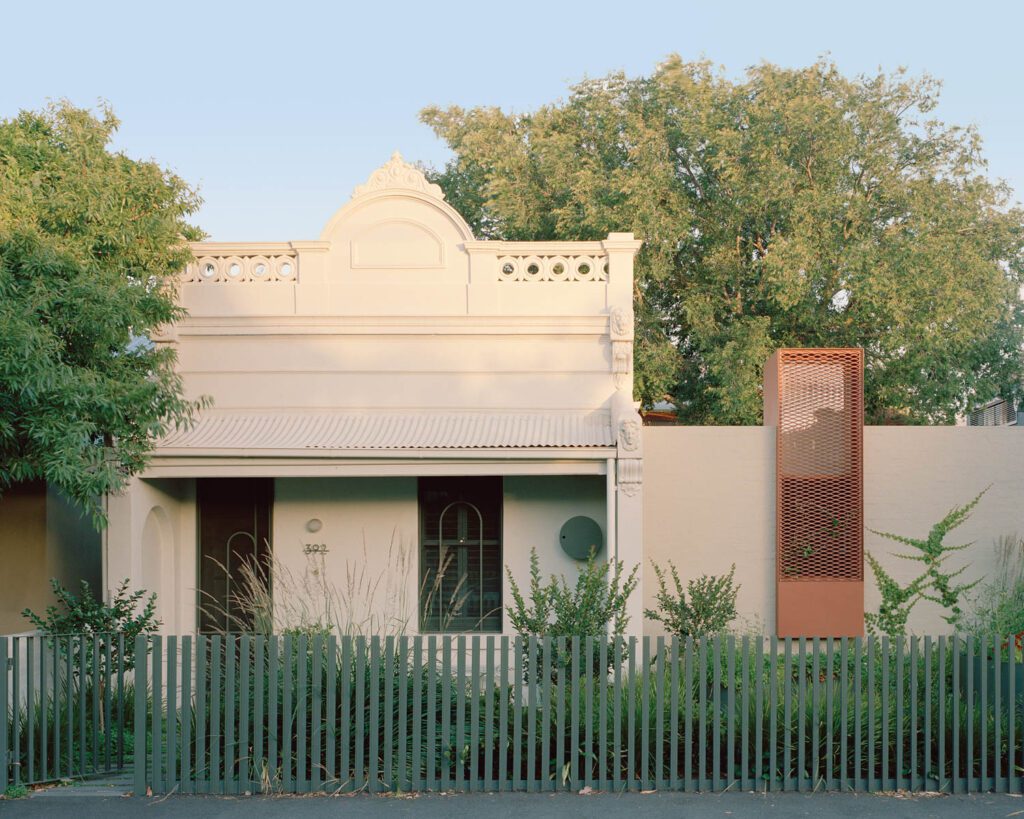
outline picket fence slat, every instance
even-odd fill
[[[145,660],[149,646],[146,636],[138,635],[135,641],[135,649],[134,654],[136,659],[135,682],[134,737],[145,737],[146,733],[147,713],[147,674],[149,663]],[[140,759],[137,750],[134,762],[134,793],[140,795],[147,793],[147,787],[153,780],[148,776],[146,755],[143,751]],[[69,676],[67,684],[71,685]]]
[[[1008,672],[1008,694],[1006,708],[1008,719],[1007,737],[1008,751],[1008,757],[1006,765],[1007,776],[1006,787],[1007,792],[1015,792],[1014,781],[1017,775],[1016,748],[1016,692],[1015,687],[1018,661],[1015,652],[1010,657]],[[1016,635],[1012,635],[1007,638],[1007,647],[1015,646]]]
[[[552,683],[551,679],[552,669],[551,662],[552,642],[550,636],[545,636],[542,641],[541,682],[542,689],[540,703],[542,717],[541,730],[541,763],[539,779],[541,789],[549,790],[554,786],[549,774],[551,767],[551,714]],[[474,700],[477,695],[474,688]],[[474,682],[476,677],[474,672]]]
[[[191,763],[192,751],[192,687],[193,683],[192,668],[192,638],[189,634],[182,637],[181,655],[182,661],[182,691],[181,698],[182,708],[181,727],[181,745],[182,753],[180,774],[181,792],[191,794],[194,790],[194,781]]]
[[[372,793],[376,792],[378,784],[378,767],[380,755],[378,727],[381,721],[380,708],[380,690],[383,679],[380,673],[381,653],[381,645],[379,640],[374,639],[370,643],[368,654],[369,660],[368,670],[369,696],[369,723],[364,729],[369,738],[365,783],[367,790]]]
[[[365,725],[366,713],[364,704],[366,700],[367,650],[365,639],[361,637],[356,637],[354,646],[355,662],[354,710],[355,718],[353,740],[354,749],[353,772],[353,789],[362,789],[366,784],[367,779],[364,764],[366,726]]]
[[[342,637],[342,668],[346,670],[342,677],[340,729],[340,750],[339,777],[342,789],[349,790],[354,784],[354,778],[351,766],[352,762],[351,747],[352,707],[351,703],[352,685],[352,677],[347,670],[352,668],[353,658],[353,644],[351,636]]]
[[[454,750],[455,744],[453,739],[451,719],[452,715],[451,701],[452,673],[451,667],[452,651],[452,639],[449,635],[441,639],[441,668],[440,672],[441,694],[440,704],[441,714],[441,729],[442,733],[440,767],[440,789],[448,790],[451,784]]]
[[[209,725],[207,707],[207,687],[209,660],[209,638],[205,635],[198,635],[196,641],[196,684],[195,717],[196,729],[195,758],[196,762],[195,775],[197,793],[208,793],[210,780],[205,739]],[[137,703],[145,703],[145,693],[136,686]]]

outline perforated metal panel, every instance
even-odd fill
[[[828,589],[818,586],[798,591],[797,584],[863,582],[863,352],[858,349],[780,349],[766,369],[766,423],[777,427],[777,476],[776,480],[777,544],[776,569],[779,588],[779,623],[800,623],[799,633],[827,635],[835,629],[820,624],[836,621],[837,611],[823,611],[820,601],[829,599]],[[829,602],[824,607],[853,606],[856,595],[845,595],[834,589],[847,603]],[[862,618],[862,605],[838,618],[843,621]]]
[[[989,402],[982,407],[968,414],[967,421],[968,426],[994,426],[1017,425],[1018,414],[1011,402],[1000,398]]]

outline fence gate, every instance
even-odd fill
[[[111,774],[131,766],[134,748],[131,735],[126,731],[134,705],[129,658],[125,654],[125,636],[120,634],[82,634],[50,637],[38,636],[0,637],[0,763],[0,793],[8,787]]]

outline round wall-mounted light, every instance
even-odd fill
[[[321,530],[323,524],[321,520],[317,518],[313,518],[307,521],[306,526],[307,531],[311,533],[315,533]]]
[[[603,551],[604,545],[603,533],[600,524],[593,519],[585,516],[578,516],[570,519],[563,524],[560,533],[560,543],[563,550],[570,558],[579,561],[586,560],[591,554],[598,555]]]

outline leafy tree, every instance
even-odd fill
[[[647,77],[629,78],[621,74],[580,82],[566,100],[518,115],[491,108],[426,108],[420,116],[454,150],[454,159],[434,176],[480,236],[513,239],[594,239],[614,230],[631,230],[645,241],[637,261],[637,396],[647,405],[667,395],[676,401],[688,423],[752,424],[760,421],[762,364],[780,346],[863,346],[866,354],[866,414],[869,422],[948,422],[974,402],[1016,394],[1021,373],[1022,311],[1018,292],[1024,268],[1024,212],[1010,206],[1010,189],[985,178],[980,138],[973,128],[949,127],[933,118],[939,84],[931,78],[910,79],[903,73],[847,78],[827,59],[798,70],[761,63],[734,82],[706,62],[688,63],[674,55]]]
[[[191,254],[185,240],[201,237],[184,219],[198,208],[199,199],[184,181],[153,163],[134,160],[108,147],[119,122],[108,108],[97,116],[62,102],[39,112],[25,112],[0,122],[0,492],[15,482],[42,478],[61,489],[102,523],[101,496],[122,487],[129,476],[143,468],[154,437],[190,419],[199,404],[183,397],[172,350],[148,342],[151,331],[182,316],[174,300],[174,283]]]

